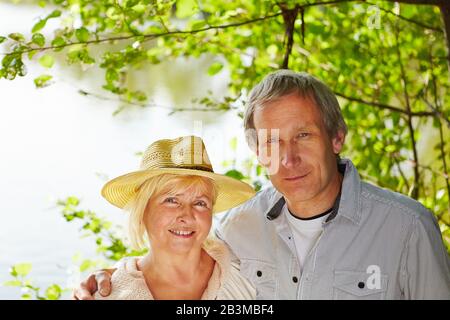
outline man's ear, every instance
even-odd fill
[[[334,138],[332,138],[332,145],[333,151],[335,154],[339,154],[341,151],[343,147],[345,140],[345,134],[342,130],[338,130]]]

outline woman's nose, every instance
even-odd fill
[[[178,214],[178,219],[181,221],[188,222],[193,219],[193,215],[191,206],[187,205],[183,205],[180,209],[179,216]]]

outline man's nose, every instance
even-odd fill
[[[284,167],[289,169],[295,167],[301,160],[298,148],[295,145],[291,144],[287,144],[280,150],[281,158],[281,163]]]

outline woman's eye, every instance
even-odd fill
[[[195,205],[203,207],[207,207],[207,206],[206,202],[202,201],[199,201],[195,203]]]
[[[176,198],[172,197],[169,197],[165,199],[164,202],[169,203],[175,204],[177,203]]]
[[[298,137],[303,138],[310,136],[309,135],[309,133],[305,132],[301,132],[303,133],[299,133]]]

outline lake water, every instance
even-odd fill
[[[120,103],[81,95],[77,91],[82,89],[107,95],[100,89],[102,75],[88,70],[83,78],[77,77],[77,72],[62,73],[57,66],[49,71],[34,64],[30,66],[27,77],[12,81],[0,80],[0,193],[0,283],[10,279],[8,272],[10,265],[21,262],[29,262],[34,265],[30,276],[35,285],[44,287],[54,282],[64,286],[74,277],[69,273],[73,268],[72,257],[77,251],[84,257],[95,257],[95,248],[92,239],[80,239],[79,224],[65,222],[55,204],[57,200],[73,195],[81,199],[81,208],[93,210],[118,224],[125,223],[125,215],[107,203],[99,194],[105,180],[137,168],[139,163],[136,153],[144,150],[147,145],[157,139],[192,134],[203,135],[215,171],[222,171],[221,162],[225,160],[246,158],[251,154],[245,146],[241,119],[231,112],[226,114],[198,112],[194,113],[181,113],[169,116],[166,108],[129,108],[115,116],[111,115]],[[187,108],[192,97],[208,89],[217,93],[226,91],[226,70],[217,78],[212,79],[206,75],[207,62],[189,60],[156,67],[146,81],[147,87],[155,93],[155,103],[161,106],[181,105],[185,100]],[[0,34],[4,35],[14,31],[28,32],[41,12],[39,8],[32,7],[25,9],[0,2]],[[55,84],[43,89],[35,89],[33,79],[44,72],[54,75]],[[0,286],[0,299],[16,299],[20,297],[19,289]],[[229,147],[231,137],[238,137],[238,151],[234,154]],[[199,131],[199,120],[204,128]]]

